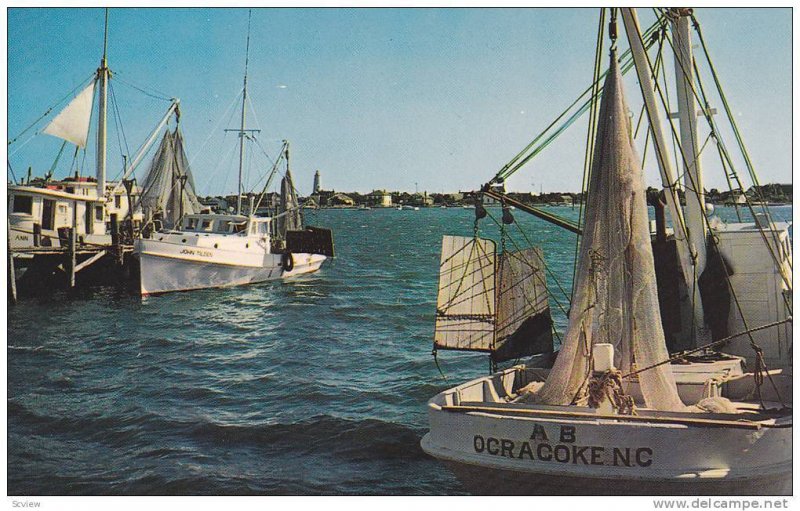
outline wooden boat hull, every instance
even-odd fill
[[[203,252],[208,255],[205,261],[192,254],[182,254],[173,250],[166,253],[160,253],[157,245],[141,241],[137,245],[140,262],[140,289],[142,296],[170,292],[235,286],[250,284],[315,272],[320,268],[326,257],[321,255],[298,253],[293,255],[294,266],[291,271],[284,271],[281,254],[263,254],[258,259],[258,264],[254,264],[247,258],[237,258],[232,254],[219,254],[213,249],[189,249],[194,252]],[[242,259],[246,260],[249,264],[242,264]]]
[[[658,495],[681,496],[701,496],[724,495],[728,496],[755,495],[792,495],[791,476],[780,478],[755,476],[745,479],[716,480],[712,481],[701,480],[659,481],[655,482],[643,480],[639,481],[621,480],[617,478],[594,478],[566,477],[541,473],[534,474],[504,469],[491,469],[485,466],[447,461],[443,461],[445,465],[473,495],[498,495],[521,496],[529,495],[552,496],[574,496],[587,495],[610,496],[637,496]]]
[[[473,494],[518,495],[791,495],[792,413],[759,414],[756,405],[741,404],[748,412],[739,414],[676,413],[640,410],[638,416],[599,415],[594,409],[574,406],[568,407],[510,403],[502,396],[503,388],[510,389],[522,372],[514,369],[456,387],[437,395],[429,403],[430,432],[420,442],[424,451],[445,463]]]

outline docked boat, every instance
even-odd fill
[[[273,240],[271,234],[272,218],[238,215],[204,214],[186,215],[178,229],[159,231],[153,238],[137,240],[136,249],[140,259],[141,271],[140,289],[143,296],[168,292],[241,285],[294,276],[317,271],[327,257],[316,253],[283,251],[273,252]],[[297,232],[307,238],[316,234],[314,230]]]
[[[152,210],[162,212],[161,219],[171,218],[173,225],[163,224],[147,238],[136,239],[133,252],[140,260],[140,291],[142,296],[177,291],[236,286],[316,272],[327,258],[334,256],[331,230],[304,226],[301,209],[289,166],[289,144],[285,140],[265,182],[269,185],[283,165],[279,201],[275,208],[267,205],[266,209],[270,214],[259,216],[262,203],[267,195],[267,185],[258,197],[258,203],[252,194],[249,206],[243,204],[244,191],[242,177],[244,167],[245,141],[254,139],[259,130],[248,129],[246,124],[249,47],[249,25],[242,97],[241,123],[239,130],[239,164],[236,214],[201,213],[185,207],[199,207],[192,185],[188,187],[183,185],[191,182],[191,175],[178,132],[173,135],[173,143],[161,145],[172,152],[166,157],[156,157],[149,175],[164,176],[151,179],[155,183],[167,183],[159,188],[165,192],[153,193]],[[142,200],[143,208],[149,202]]]
[[[58,112],[46,125],[33,124],[8,143],[11,155],[33,138],[21,140],[30,129],[39,128],[37,133],[59,138],[62,144],[50,168],[40,177],[31,177],[31,172],[8,186],[9,241],[11,250],[65,246],[64,228],[73,229],[79,245],[111,245],[114,219],[119,223],[120,230],[126,233],[134,232],[144,220],[133,207],[142,190],[130,177],[150,149],[157,135],[173,116],[179,118],[179,100],[173,99],[164,115],[135,155],[126,163],[121,180],[107,181],[107,115],[109,98],[108,89],[112,74],[108,64],[105,40],[104,49],[99,68],[60,112],[57,105],[50,106],[40,120],[48,119],[51,111]],[[81,153],[85,156],[92,118],[96,120],[96,162],[94,176],[85,176],[81,167]],[[70,151],[73,155],[66,178],[54,179],[55,173],[62,172]],[[108,18],[106,14],[106,38],[108,34]],[[128,229],[121,229],[124,223]]]
[[[702,176],[695,124],[694,81],[689,30],[693,16],[690,10],[669,8],[643,36],[634,9],[620,9],[631,51],[625,53],[638,75],[663,183],[676,183],[657,109],[655,74],[648,61],[645,41],[655,42],[670,26],[675,47],[680,103],[680,148],[685,169],[686,207],[681,209],[674,186],[664,190],[674,228],[668,240],[664,223],[651,234],[640,160],[633,146],[632,126],[624,96],[621,66],[616,51],[616,9],[611,17],[612,60],[603,82],[597,68],[593,89],[600,100],[593,137],[585,214],[582,225],[561,224],[582,235],[566,329],[554,354],[545,261],[539,248],[507,250],[489,239],[448,236],[443,240],[434,348],[488,352],[493,365],[531,355],[528,361],[440,392],[427,403],[430,425],[421,448],[444,463],[474,494],[573,495],[788,495],[792,493],[791,247],[786,226],[754,213],[751,223],[727,224],[710,217],[702,199]],[[493,192],[491,181],[482,192],[503,203],[502,231],[516,224],[503,194]],[[672,243],[671,258],[663,259],[663,243]],[[666,265],[675,268],[671,278],[663,278]],[[521,203],[518,209],[544,215]],[[485,215],[478,204],[475,224]],[[677,342],[683,350],[669,352]]]

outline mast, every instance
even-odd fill
[[[98,200],[103,200],[105,195],[106,167],[106,154],[107,136],[106,129],[107,107],[107,96],[108,80],[110,72],[107,66],[107,47],[108,25],[108,8],[105,9],[105,26],[104,33],[103,54],[100,66],[97,71],[97,77],[96,79],[99,83],[99,110],[98,114],[97,153],[96,171],[97,189]]]
[[[246,52],[245,69],[243,83],[243,92],[242,101],[241,120],[239,133],[240,141],[240,152],[238,178],[237,203],[237,214],[241,214],[242,197],[243,191],[242,179],[244,159],[245,150],[244,149],[244,141],[246,130],[246,113],[247,91],[247,78],[249,59],[250,27],[252,10],[249,10],[248,17],[248,28],[246,44]]]
[[[644,47],[636,11],[632,8],[622,8],[621,12],[633,58],[648,117],[661,178],[673,226],[679,259],[685,286],[689,293],[693,330],[696,335],[692,342],[697,344],[707,332],[704,321],[704,314],[697,283],[700,273],[697,269],[698,256],[689,241],[686,224],[677,194],[675,172],[669,157],[668,148],[662,126],[661,116],[657,106],[656,91],[652,67]]]
[[[672,28],[675,64],[681,149],[684,163],[685,217],[689,244],[695,257],[695,270],[698,277],[706,267],[706,237],[707,233],[704,217],[705,208],[703,179],[699,152],[696,116],[697,109],[693,86],[694,74],[689,17],[692,10],[675,8],[671,11],[675,16],[672,20]]]

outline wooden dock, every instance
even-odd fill
[[[112,218],[111,227],[111,244],[101,245],[81,242],[77,237],[73,228],[59,228],[58,246],[42,246],[34,228],[34,246],[11,248],[10,224],[8,228],[8,294],[10,304],[17,303],[18,294],[31,295],[40,295],[50,293],[54,290],[61,289],[71,290],[77,287],[127,285],[137,276],[138,262],[133,256],[133,245],[122,237],[117,225],[116,218]]]

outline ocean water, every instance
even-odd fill
[[[337,257],[316,274],[285,281],[235,288],[170,294],[144,299],[121,289],[97,289],[71,297],[61,291],[48,298],[28,299],[8,309],[8,491],[10,495],[286,495],[453,495],[467,493],[448,471],[419,448],[419,441],[427,429],[426,401],[439,391],[488,371],[486,355],[449,352],[439,354],[446,381],[436,368],[431,353],[441,235],[472,235],[474,210],[458,208],[416,210],[325,210],[307,213],[307,223],[334,229]],[[560,285],[569,291],[575,235],[516,211],[519,225],[508,232],[520,247],[530,242],[543,247],[550,271],[548,281],[555,298],[567,305],[552,276],[565,277]],[[557,305],[551,302],[555,323],[562,329],[566,319]],[[574,219],[579,210],[560,206],[551,210]],[[774,208],[777,218],[791,219],[791,207]],[[721,218],[734,218],[731,208],[718,208]],[[483,228],[483,235],[497,237],[497,228]],[[499,219],[499,209],[488,210]]]

